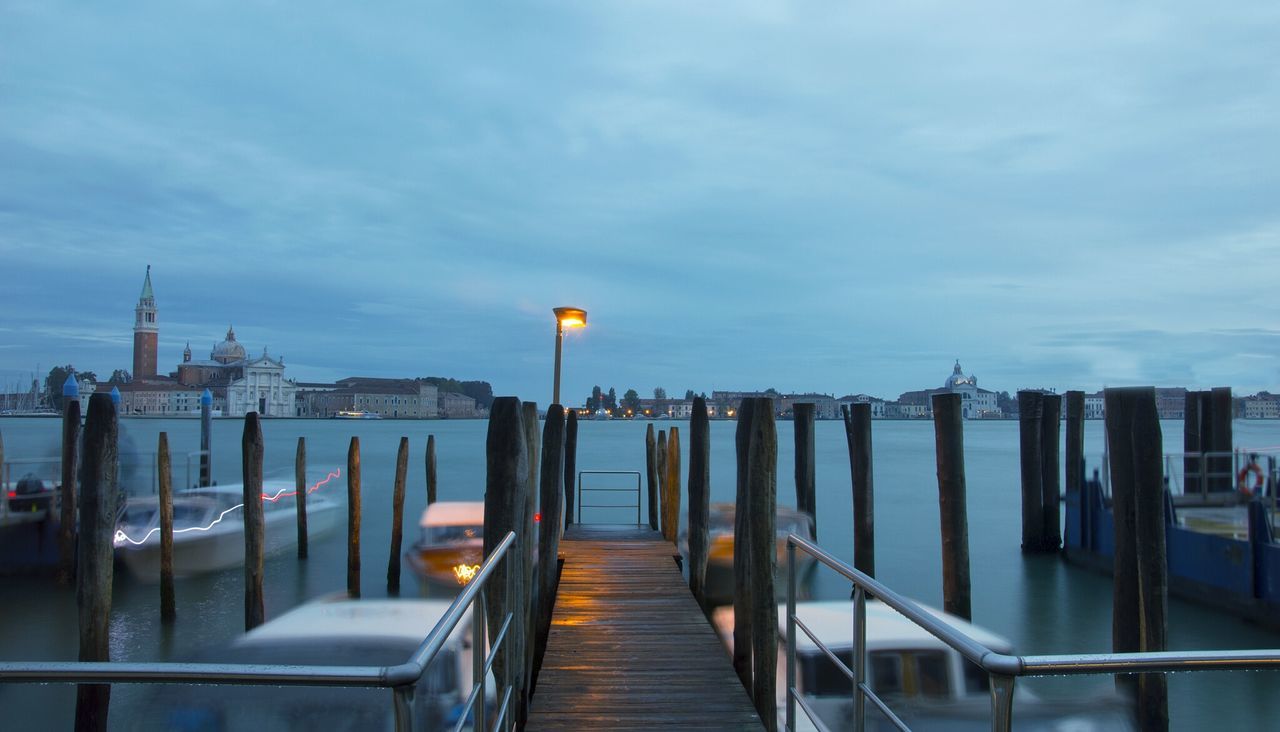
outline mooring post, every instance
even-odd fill
[[[212,484],[211,469],[211,443],[212,421],[212,405],[213,399],[211,391],[206,388],[200,397],[201,410],[200,443],[200,458],[199,485],[206,488]]]
[[[1061,479],[1060,450],[1062,404],[1060,396],[1055,394],[1043,395],[1040,442],[1042,466],[1041,476],[1042,494],[1042,509],[1041,550],[1051,552],[1058,551],[1062,545],[1061,532]]]
[[[646,454],[646,480],[648,500],[648,519],[651,529],[655,531],[659,530],[659,504],[657,450],[654,426],[651,422],[646,428],[645,444]]]
[[[664,488],[666,494],[664,503],[663,528],[664,539],[673,543],[677,542],[679,523],[679,516],[681,501],[681,480],[680,476],[681,464],[681,452],[678,427],[672,425],[668,434],[668,443],[665,460],[667,473]]]
[[[854,403],[850,405],[841,405],[849,454],[853,497],[854,549],[854,567],[871,577],[875,576],[874,530],[874,502],[872,456],[871,405],[867,403]]]
[[[398,595],[400,590],[401,563],[400,558],[402,542],[404,511],[404,505],[409,453],[409,440],[407,436],[402,436],[399,445],[393,486],[391,539],[387,573],[387,591],[389,595]]]
[[[76,469],[81,426],[81,407],[78,384],[74,374],[70,374],[63,387],[64,411],[62,430],[61,473],[60,499],[61,503],[59,533],[59,565],[58,578],[61,583],[69,583],[74,573],[76,530]],[[2,451],[0,447],[0,469],[3,465]]]
[[[108,393],[96,393],[91,396],[84,431],[84,448],[81,463],[81,488],[79,541],[77,547],[76,593],[79,627],[79,661],[110,662],[110,619],[112,600],[113,560],[113,541],[117,504],[118,448],[118,423],[115,407]],[[80,730],[103,730],[107,728],[111,686],[104,684],[81,684],[77,689],[75,729]]]
[[[1230,492],[1236,489],[1232,455],[1233,447],[1233,419],[1234,413],[1231,387],[1213,387],[1210,393],[1212,430],[1210,451],[1220,454],[1209,461],[1214,476],[1210,479],[1210,491]]]
[[[426,490],[427,506],[434,504],[437,500],[437,491],[438,487],[437,478],[437,462],[435,438],[433,434],[429,434],[427,440],[425,460]]]
[[[1105,390],[1107,436],[1111,477],[1115,535],[1113,583],[1113,651],[1118,652],[1164,651],[1166,638],[1167,566],[1165,553],[1162,442],[1153,387],[1130,387]],[[1137,695],[1139,728],[1160,730],[1168,727],[1166,682],[1163,674],[1117,675],[1117,689]]]
[[[538,544],[537,523],[535,519],[539,511],[540,443],[538,412],[536,402],[526,401],[522,403],[522,423],[527,443],[528,472],[524,520],[526,528],[526,537],[522,554],[525,580],[522,605],[525,609],[525,669],[524,674],[526,695],[524,709],[526,713],[533,675],[535,648],[534,640],[538,609],[540,588],[537,579],[538,570],[534,560],[534,551]]]
[[[348,520],[347,547],[347,590],[349,597],[360,598],[360,576],[361,570],[360,563],[361,497],[361,465],[359,436],[353,436],[350,441],[347,460]]]
[[[815,460],[815,427],[816,405],[812,403],[795,403],[793,407],[793,415],[795,454],[794,466],[796,495],[796,506],[798,510],[809,515],[814,522],[814,538],[817,536]]]
[[[753,697],[756,708],[767,730],[776,730],[777,602],[774,581],[776,569],[776,528],[777,438],[771,399],[758,397],[754,406],[748,453],[749,545],[752,584],[751,603]]]
[[[1044,394],[1025,390],[1018,393],[1022,510],[1022,552],[1042,552],[1044,540],[1043,533],[1044,520],[1043,497],[1043,458],[1041,449]]]
[[[157,460],[160,541],[160,614],[162,623],[172,623],[176,617],[173,559],[173,512],[171,466],[171,457],[166,432],[160,432],[158,437]]]
[[[491,643],[495,642],[508,612],[512,613],[511,625],[494,664],[495,679],[514,679],[513,701],[517,718],[524,699],[525,643],[526,605],[522,603],[522,584],[528,580],[523,574],[522,545],[530,533],[523,521],[528,487],[527,443],[522,422],[520,400],[516,397],[496,397],[491,406],[486,442],[486,487],[484,497],[484,551],[487,558],[508,532],[515,532],[516,540],[503,561],[497,565],[486,589],[485,611]]]
[[[295,456],[295,480],[297,527],[297,555],[299,559],[306,559],[308,555],[307,498],[306,459],[306,444],[305,437],[299,436]]]
[[[1082,549],[1086,549],[1084,525],[1084,515],[1087,508],[1084,489],[1084,393],[1080,391],[1068,391],[1065,395],[1066,412],[1065,459],[1065,493],[1077,504],[1077,526],[1068,528],[1068,532],[1074,532]]]
[[[537,622],[534,628],[536,641],[532,644],[536,652],[534,674],[530,684],[531,689],[536,689],[536,682],[549,632],[553,611],[558,565],[558,549],[561,525],[564,449],[565,411],[562,405],[553,404],[548,407],[543,430],[539,491],[542,519],[538,526],[539,573],[537,578],[539,583]]]
[[[245,553],[245,631],[251,630],[265,623],[265,613],[263,587],[264,561],[263,466],[264,442],[258,412],[248,412],[245,417],[242,439],[242,507]]]
[[[1184,453],[1183,466],[1184,493],[1189,494],[1200,491],[1202,484],[1199,479],[1201,470],[1203,469],[1199,454],[1205,449],[1202,440],[1202,417],[1201,407],[1204,402],[1203,392],[1187,390],[1184,401],[1183,449]]]
[[[565,501],[564,502],[565,520],[564,524],[566,527],[574,522],[574,513],[576,466],[576,453],[578,426],[577,411],[570,408],[567,412],[565,431],[564,468],[563,476]]]
[[[706,611],[705,590],[705,579],[709,549],[709,513],[710,491],[709,471],[710,459],[709,416],[705,399],[698,395],[693,401],[689,438],[690,452],[688,484],[689,503],[688,518],[689,583],[691,592],[701,607]]]
[[[736,477],[733,566],[734,570],[734,597],[733,665],[744,687],[751,694],[753,686],[752,678],[751,587],[750,553],[748,549],[750,528],[749,520],[750,504],[748,473],[754,403],[751,398],[744,398],[739,405],[735,435]]]
[[[668,498],[666,487],[667,474],[666,461],[666,455],[668,447],[667,435],[665,430],[658,430],[656,456],[659,496],[659,504],[660,530],[665,539],[668,531],[666,524],[667,516],[667,510],[666,505]]]
[[[939,493],[944,602],[944,611],[968,620],[972,618],[964,456],[963,445],[963,417],[961,395],[956,393],[934,394],[932,400],[935,429],[937,474]]]

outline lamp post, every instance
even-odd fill
[[[552,404],[560,404],[560,389],[563,333],[565,328],[585,327],[587,316],[586,310],[573,307],[558,307],[553,309],[556,319],[556,330],[553,393]]]

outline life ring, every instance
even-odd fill
[[[1240,470],[1237,477],[1237,486],[1239,491],[1246,496],[1260,495],[1264,485],[1264,475],[1260,466],[1255,462],[1251,462]],[[1255,484],[1251,490],[1248,484],[1248,476],[1251,472],[1255,475]]]

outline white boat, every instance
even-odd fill
[[[205,652],[193,660],[202,662],[334,666],[395,666],[408,661],[450,606],[450,602],[425,600],[349,599],[320,600],[300,606],[245,634],[228,647]],[[162,686],[141,709],[138,728],[242,730],[392,730],[394,717],[391,694],[384,689],[248,686]],[[412,699],[415,731],[452,729],[472,688],[471,614],[468,610],[416,685]],[[492,707],[494,687],[492,673],[486,681],[486,706]]]
[[[405,553],[409,566],[426,586],[455,591],[468,583],[478,570],[483,560],[484,502],[435,502],[425,509],[420,520],[421,538]]]
[[[727,503],[711,503],[708,519],[709,545],[705,593],[712,605],[732,602],[734,585],[733,573],[735,504]],[[784,598],[787,586],[786,537],[792,533],[812,541],[814,537],[812,517],[791,507],[779,505],[777,509],[776,528],[776,561],[775,588],[780,598]],[[811,555],[797,551],[798,576],[802,578],[809,572],[815,561]],[[688,557],[687,522],[682,522],[679,548]]]
[[[244,565],[243,488],[239,483],[198,488],[173,493],[173,563],[175,576],[186,576]],[[160,566],[159,503],[156,497],[129,498],[118,522],[114,538],[115,556],[122,560],[133,574],[146,581],[159,581]],[[266,481],[263,488],[264,530],[264,552],[268,555],[297,545],[296,492],[292,481]],[[310,487],[306,505],[309,538],[332,530],[337,524],[342,505],[317,490],[338,475],[330,473],[328,477]]]
[[[991,693],[987,674],[945,643],[879,601],[871,600],[866,603],[866,677],[868,685],[913,730],[967,730],[990,729]],[[1081,732],[1134,730],[1133,706],[1114,693],[1104,693],[1086,699],[1042,700],[1017,684],[1014,697],[1014,728],[1020,732],[1045,732],[1068,729]],[[850,729],[853,721],[852,682],[803,631],[797,628],[796,683],[799,693],[829,729]],[[797,616],[848,668],[853,666],[853,606],[850,600],[797,603]],[[994,651],[1011,655],[1013,648],[1008,640],[963,619],[926,605],[919,607]],[[786,604],[778,606],[779,642],[777,667],[779,728],[785,721],[786,637]],[[717,608],[712,619],[726,647],[732,651],[733,607]],[[868,700],[866,715],[868,731],[896,729]],[[797,704],[797,730],[817,729]]]
[[[330,418],[337,419],[382,419],[382,415],[377,412],[372,412],[353,410],[340,410]]]

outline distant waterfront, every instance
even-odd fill
[[[1022,653],[1108,651],[1110,647],[1110,578],[1067,566],[1053,557],[1022,558],[1019,553],[1018,427],[1009,420],[972,420],[965,423],[966,455],[975,621],[1011,639]],[[264,422],[267,473],[291,475],[296,436],[306,434],[312,470],[344,466],[349,437],[361,436],[364,491],[364,594],[381,597],[389,534],[390,484],[399,435],[409,435],[412,444],[405,538],[417,536],[417,519],[424,505],[423,452],[427,433],[437,437],[441,499],[479,500],[483,492],[485,420],[396,420],[362,421],[281,419]],[[941,605],[940,557],[932,427],[928,420],[882,420],[874,428],[878,568],[882,581],[923,602]],[[177,582],[179,621],[171,638],[157,631],[157,588],[120,575],[115,587],[113,659],[176,658],[235,637],[242,628],[242,573],[233,570]],[[73,595],[45,580],[5,578],[0,586],[6,622],[0,624],[0,659],[69,659],[75,656],[75,607]],[[1175,728],[1251,728],[1280,716],[1274,676],[1244,673],[1213,676],[1178,675],[1169,679]],[[267,562],[267,611],[270,618],[303,601],[344,588],[345,551],[340,532],[315,541],[305,565],[285,554]],[[845,559],[851,558],[849,467],[841,423],[826,421],[816,427],[820,543]],[[1170,642],[1174,649],[1280,647],[1280,637],[1211,610],[1170,600]],[[643,435],[649,420],[584,421],[580,427],[579,469],[643,470]],[[33,710],[32,728],[67,727],[70,687],[0,686],[0,705]],[[0,418],[7,458],[56,455],[58,420]],[[127,419],[121,423],[137,451],[153,451],[158,431],[167,431],[175,453],[196,449],[199,422],[188,419]],[[712,500],[731,501],[734,482],[733,426],[728,421],[712,424]],[[220,419],[214,425],[214,477],[221,483],[239,482],[241,419]],[[1236,445],[1254,447],[1280,444],[1280,421],[1235,421]],[[779,501],[793,504],[791,425],[779,422]],[[1048,695],[1108,686],[1111,681],[1100,678],[1065,681],[1029,681],[1028,686]],[[1102,444],[1102,424],[1095,421],[1086,426],[1086,450],[1092,471]],[[815,593],[822,598],[848,598],[847,586],[821,575]],[[115,696],[119,727],[139,693],[121,687]],[[1166,451],[1181,449],[1181,422],[1164,421]],[[687,438],[687,423],[677,419],[652,422],[658,430],[677,425]],[[404,587],[412,593],[416,580],[404,576]]]

